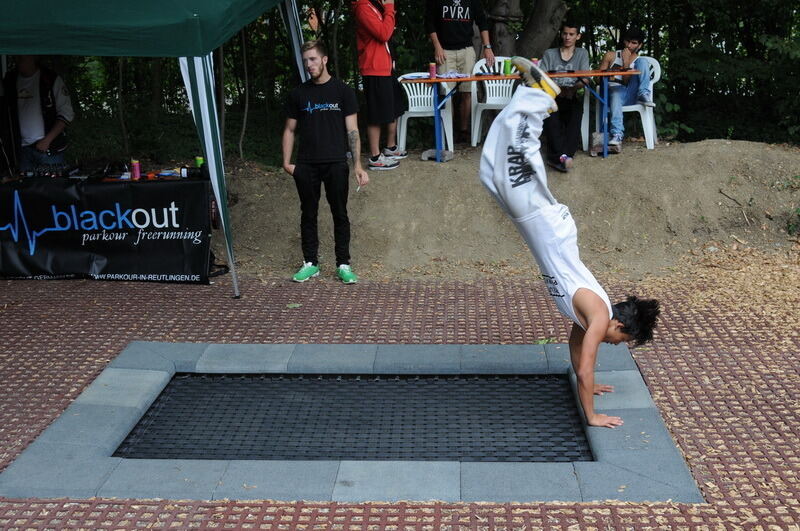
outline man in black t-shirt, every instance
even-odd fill
[[[489,37],[489,21],[486,16],[480,0],[426,0],[425,29],[430,38],[434,48],[434,56],[439,74],[451,71],[471,75],[476,61],[475,51],[473,47],[473,24],[477,25],[480,33],[482,54],[488,67],[494,66],[495,59]],[[458,87],[459,95],[457,106],[458,111],[460,140],[466,142],[470,137],[471,118],[471,83],[460,83]]]
[[[327,72],[327,53],[319,41],[310,41],[302,46],[303,63],[312,78],[292,91],[286,106],[287,118],[282,141],[283,169],[294,177],[301,204],[301,241],[304,264],[292,279],[298,283],[319,275],[317,218],[321,187],[324,182],[326,196],[333,218],[337,276],[346,284],[356,283],[358,279],[351,269],[349,252],[350,226],[347,210],[349,168],[347,162],[347,151],[351,151],[357,185],[364,186],[370,181],[360,162],[360,141],[357,124],[358,107],[354,90]],[[296,164],[290,164],[296,129],[299,129],[299,145]]]

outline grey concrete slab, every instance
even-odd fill
[[[269,373],[286,372],[289,360],[295,347],[295,344],[213,344],[208,346],[197,362],[195,371],[199,373]]]
[[[596,456],[601,450],[642,450],[650,448],[674,448],[675,444],[670,435],[657,409],[653,408],[641,408],[639,409],[605,409],[596,411],[608,415],[621,417],[625,423],[621,426],[613,429],[590,426],[586,428],[586,434],[593,452]]]
[[[169,460],[147,459],[123,459],[99,489],[98,496],[103,497],[130,498],[155,498],[174,499],[211,500],[215,489],[218,485],[229,463],[228,461],[214,460]]]
[[[581,490],[583,501],[592,501],[615,500],[638,502],[653,501],[665,501],[670,500],[682,503],[705,503],[696,487],[679,487],[662,483],[653,478],[626,470],[612,464],[600,462],[576,462],[574,465]]]
[[[0,474],[0,497],[18,498],[53,498],[58,497],[87,498],[96,496],[99,488],[122,459],[98,456],[99,449],[85,445],[57,444],[36,441]]]
[[[159,343],[139,342],[132,342],[115,358],[106,367],[125,369],[159,370],[174,374],[175,370],[175,363],[171,360],[166,358],[159,353]]]
[[[372,373],[378,348],[377,344],[297,344],[288,362],[287,371],[293,373],[317,373],[368,374]]]
[[[461,345],[460,352],[460,366],[462,374],[547,374],[548,366],[544,345]]]
[[[615,392],[594,396],[594,406],[596,410],[621,409],[656,408],[652,400],[649,391],[638,370],[629,371],[595,371],[595,383],[615,386]],[[570,380],[574,392],[576,389],[576,378],[574,372],[570,371]]]
[[[248,500],[263,499],[290,501],[312,500],[317,501],[327,501],[331,500],[337,473],[339,468],[339,461],[241,461],[235,460],[230,463],[213,495],[214,499]]]
[[[674,446],[670,448],[651,448],[640,450],[625,450],[599,449],[596,457],[599,462],[616,466],[631,473],[637,474],[661,483],[685,489],[697,488],[697,485],[690,472],[680,451]]]
[[[338,472],[332,497],[334,501],[348,502],[412,500],[417,501],[439,500],[444,501],[460,501],[460,463],[453,462],[370,461],[342,461]]]
[[[378,374],[460,374],[460,345],[436,345],[426,344],[424,345],[379,345],[377,353],[373,373]]]
[[[623,343],[616,345],[605,343],[601,343],[598,349],[597,359],[595,369],[597,371],[611,371],[634,370],[638,371],[638,367],[635,362],[627,345]]]
[[[548,364],[548,373],[555,374],[563,374],[567,372],[571,366],[570,354],[568,344],[561,344],[553,343],[544,345]]]
[[[75,404],[133,407],[143,412],[149,407],[168,382],[172,375],[167,372],[155,370],[143,370],[107,368],[75,399]]]
[[[581,499],[581,493],[572,463],[461,463],[461,485],[462,501],[512,502],[551,501],[573,501]]]
[[[125,364],[133,363],[136,358],[140,359],[148,357],[148,354],[155,354],[172,363],[176,372],[194,372],[197,361],[209,345],[205,343],[176,343],[160,342],[132,341],[123,351],[109,366],[120,368],[153,368],[153,366],[147,366],[139,367]],[[133,360],[129,361],[124,358],[132,355]]]
[[[615,385],[616,392],[594,398],[597,411],[624,417],[625,425],[616,429],[588,428],[588,437],[598,463],[478,463],[386,461],[265,461],[125,460],[108,457],[167,383],[175,367],[180,372],[303,372],[455,374],[462,373],[567,373],[570,366],[568,346],[561,344],[526,346],[472,345],[213,345],[134,342],[93,382],[63,414],[0,475],[0,497],[74,497],[108,496],[129,498],[334,500],[346,502],[416,500],[475,501],[573,501],[603,499],[702,502],[702,498],[683,458],[673,442],[630,355],[621,347],[602,346],[598,358],[597,382]]]
[[[38,442],[58,444],[62,443],[97,447],[103,451],[106,456],[112,455],[118,446],[140,419],[143,412],[137,408],[118,406],[107,406],[91,404],[74,403],[51,424],[38,438]]]

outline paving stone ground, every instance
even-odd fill
[[[690,286],[675,285],[659,295],[665,308],[655,344],[632,351],[650,391],[708,503],[695,505],[606,502],[583,504],[458,504],[436,503],[358,504],[265,501],[249,502],[198,502],[130,500],[48,500],[0,498],[0,529],[175,529],[415,529],[658,529],[800,529],[800,355],[800,331],[783,323],[751,318],[746,305],[700,312],[687,304]],[[365,282],[347,287],[326,279],[299,285],[282,280],[264,283],[244,277],[242,299],[233,301],[228,277],[211,286],[69,281],[0,281],[0,469],[4,469],[42,432],[131,340],[232,343],[376,343],[529,344],[546,338],[565,343],[569,329],[538,282],[506,279],[475,283],[436,281]],[[625,285],[610,285],[612,299],[623,296]]]

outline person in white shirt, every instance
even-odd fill
[[[11,140],[13,144],[13,158],[20,173],[28,172],[40,165],[64,164],[64,152],[67,146],[65,130],[74,118],[74,114],[69,93],[62,78],[50,70],[39,65],[36,56],[20,55],[15,58],[15,69],[8,72],[3,81]]]
[[[600,413],[594,410],[593,395],[613,391],[613,387],[594,383],[594,369],[600,342],[615,343],[632,341],[641,344],[651,340],[660,310],[658,301],[641,299],[629,296],[626,301],[612,305],[607,294],[580,259],[577,241],[577,228],[567,206],[558,203],[548,188],[546,172],[540,152],[540,137],[544,120],[557,109],[555,97],[560,93],[559,86],[528,59],[516,57],[512,59],[527,86],[519,86],[510,102],[496,117],[487,135],[480,162],[480,179],[517,227],[537,261],[547,288],[560,312],[574,322],[569,340],[572,366],[576,375],[580,402],[589,425],[613,428],[623,423],[621,418]]]

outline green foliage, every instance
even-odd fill
[[[787,221],[787,233],[790,235],[795,235],[800,233],[800,208],[796,208],[790,215]]]
[[[675,138],[682,134],[693,133],[694,129],[680,120],[679,115],[680,109],[680,105],[669,101],[668,96],[659,90],[656,86],[654,91],[656,95],[655,100],[657,104],[655,115],[658,129],[659,138]]]
[[[660,136],[688,140],[727,138],[774,142],[800,142],[800,98],[796,97],[800,80],[800,12],[795,3],[779,0],[733,3],[722,0],[649,0],[645,2],[570,0],[568,16],[586,28],[580,42],[596,67],[605,51],[614,49],[621,32],[631,24],[645,29],[647,36],[643,53],[659,60],[663,77],[654,90],[657,104],[655,111]],[[119,112],[125,119],[132,155],[156,161],[189,160],[200,150],[176,59],[161,58],[71,57],[57,55],[51,62],[69,84],[78,116],[71,128],[72,154],[76,159],[125,158]],[[283,107],[287,94],[299,81],[287,31],[277,10],[269,11],[244,29],[247,45],[250,98],[244,156],[267,163],[280,163],[280,140],[284,119]],[[360,87],[351,3],[341,0],[311,0],[300,5],[302,17],[310,6],[321,16],[319,34],[305,26],[305,39],[320,38],[329,46],[329,70],[353,87]],[[433,51],[424,27],[424,0],[410,0],[398,5],[397,26],[392,41],[398,73],[427,70]],[[241,35],[237,35],[224,45],[225,149],[227,157],[238,156],[238,139],[243,116],[245,87]],[[413,148],[431,148],[433,133],[431,120],[411,120],[406,143]],[[533,2],[524,1],[521,6],[526,18],[532,11]],[[486,0],[484,7],[490,12],[497,0]],[[525,21],[510,28],[512,32],[521,32]]]
[[[786,189],[795,190],[800,190],[800,175],[797,175],[790,178],[776,182],[775,187],[779,190],[788,190]]]

